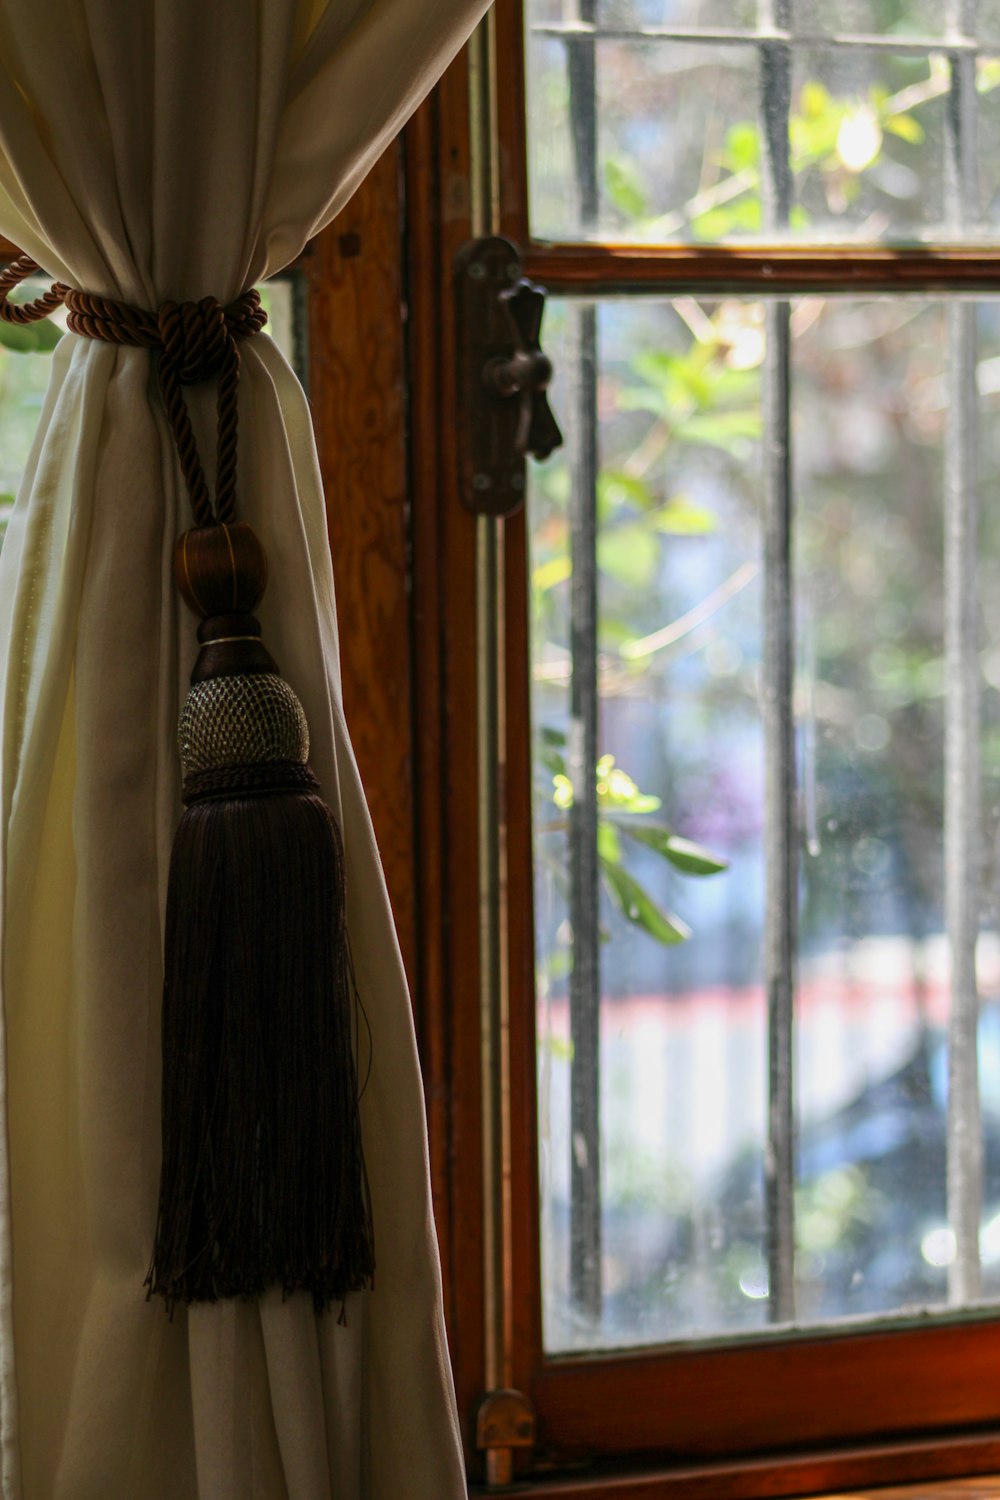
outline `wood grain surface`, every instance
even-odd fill
[[[562,1485],[520,1487],[510,1492],[511,1500],[607,1500],[657,1500],[658,1496],[671,1500],[676,1496],[716,1497],[721,1500],[733,1492],[728,1489],[700,1486],[683,1490],[669,1482],[655,1481],[649,1483],[635,1482],[619,1485],[596,1484],[592,1481],[580,1481],[570,1486]],[[955,1480],[930,1480],[906,1485],[831,1492],[818,1496],[801,1494],[789,1500],[1000,1500],[1000,1475]],[[469,1494],[474,1497],[488,1494],[484,1489],[473,1487]],[[765,1490],[760,1494],[780,1495],[782,1490]]]
[[[466,1455],[473,1474],[480,1465],[473,1438],[475,1406],[484,1389],[483,1153],[481,1103],[479,820],[476,676],[476,524],[457,494],[455,321],[452,285],[454,255],[471,234],[467,62],[461,54],[406,130],[407,260],[410,341],[414,666],[418,711],[415,716],[420,950],[418,1023],[428,1105],[434,1202],[441,1243],[449,1334]]]
[[[1000,1500],[1000,1474],[997,1470],[997,1446],[994,1440],[992,1473],[981,1461],[983,1449],[977,1441],[960,1439],[941,1444],[921,1443],[873,1449],[866,1454],[822,1453],[701,1466],[634,1473],[583,1473],[575,1477],[538,1478],[512,1490],[512,1500],[744,1500],[744,1496],[759,1500],[928,1500]],[[486,1495],[486,1490],[473,1486],[471,1496]],[[925,1471],[918,1481],[912,1476],[921,1469]],[[838,1489],[830,1488],[833,1473]]]
[[[416,975],[416,925],[413,868],[414,823],[412,773],[411,664],[407,578],[407,477],[398,146],[385,153],[342,214],[315,240],[300,264],[308,283],[309,390],[325,494],[337,593],[345,712],[372,815],[411,989]]]
[[[930,1481],[916,1484],[851,1492],[854,1500],[996,1500],[1000,1495],[1000,1475],[947,1481]],[[825,1500],[851,1500],[846,1491],[823,1498]]]
[[[951,246],[914,249],[879,246],[822,247],[797,246],[736,246],[559,244],[529,243],[525,260],[530,275],[554,292],[599,295],[623,292],[667,292],[682,285],[685,290],[756,287],[760,291],[941,291],[956,287],[969,291],[995,289],[1000,277],[1000,250]]]

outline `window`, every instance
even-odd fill
[[[983,1363],[995,1338],[998,1093],[992,1070],[995,915],[991,568],[1000,539],[987,501],[997,464],[990,371],[997,352],[1000,271],[995,214],[996,18],[981,6],[597,4],[500,6],[466,73],[456,67],[408,139],[414,424],[418,703],[438,706],[446,734],[422,730],[420,850],[431,856],[420,899],[447,946],[423,964],[422,1000],[460,1395],[468,1412],[486,1387],[516,1385],[538,1414],[537,1477],[623,1460],[684,1493],[678,1467],[768,1457],[725,1481],[732,1494],[783,1493],[996,1465],[997,1450],[973,1444],[997,1405]],[[529,273],[551,293],[542,337],[558,368],[552,394],[568,443],[533,479],[526,521],[469,523],[451,491],[433,505],[423,474],[450,483],[450,262],[464,239],[496,227],[525,247]],[[855,1452],[847,1469],[811,1455],[835,1443]],[[494,740],[500,774],[491,792],[484,743]]]

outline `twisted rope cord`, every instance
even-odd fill
[[[49,291],[31,303],[15,305],[7,300],[14,287],[40,269],[32,258],[24,254],[0,273],[0,320],[23,326],[43,319],[64,303],[68,311],[67,325],[73,333],[111,343],[146,348],[158,354],[158,384],[198,526],[233,521],[236,513],[238,394],[241,361],[237,341],[257,334],[267,321],[256,289],[249,289],[225,309],[212,297],[185,303],[165,302],[156,314],[54,283]],[[214,509],[182,388],[213,378],[217,379],[217,471]]]
[[[24,326],[45,319],[63,303],[68,288],[61,283],[54,283],[49,291],[31,303],[16,305],[8,302],[9,293],[22,281],[39,270],[37,263],[27,255],[23,255],[13,262],[0,273],[0,319],[14,325]]]

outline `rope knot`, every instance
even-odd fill
[[[166,302],[160,307],[157,318],[162,351],[160,357],[162,362],[171,366],[180,382],[185,385],[192,385],[215,377],[233,348],[233,340],[223,308],[214,297],[207,296],[196,302]]]
[[[12,304],[7,300],[12,289],[40,268],[29,256],[22,256],[0,273],[0,320],[23,325],[46,317],[62,303],[67,307],[67,325],[73,333],[111,343],[149,349],[156,356],[160,391],[198,527],[234,520],[240,356],[237,341],[253,337],[268,321],[256,289],[250,288],[224,309],[211,295],[196,302],[165,302],[155,314],[56,283],[45,295],[29,304]],[[211,500],[181,386],[217,380],[217,472],[215,506]]]

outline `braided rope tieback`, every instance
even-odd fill
[[[256,289],[250,289],[224,309],[212,296],[186,303],[165,302],[156,314],[76,290],[57,282],[40,298],[26,304],[11,304],[8,299],[14,287],[41,268],[25,254],[0,273],[0,320],[25,326],[50,316],[61,304],[68,309],[67,325],[73,333],[111,343],[147,348],[158,354],[159,388],[188,489],[196,526],[232,522],[236,513],[236,472],[240,357],[237,341],[256,335],[268,321]],[[213,508],[182,388],[214,378],[217,382],[217,466],[215,504]]]

